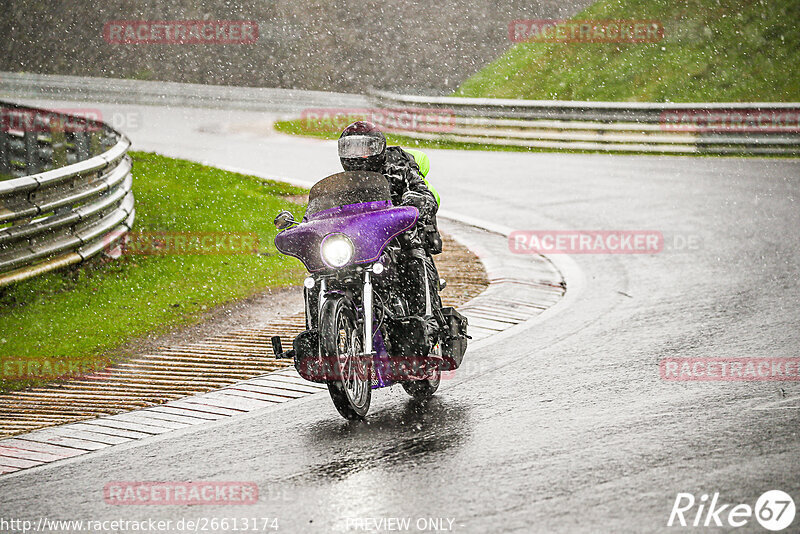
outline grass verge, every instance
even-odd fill
[[[627,43],[529,42],[516,44],[498,59],[465,81],[456,92],[456,96],[524,99],[610,101],[684,102],[800,102],[800,33],[796,29],[796,21],[800,19],[800,2],[768,0],[600,0],[575,16],[572,20],[659,20],[664,28],[663,39],[650,43]]]
[[[426,140],[388,133],[386,137],[388,145],[398,145],[408,148],[421,148],[463,150],[545,153],[601,154],[628,155],[649,155],[656,156],[664,154],[673,155],[677,154],[667,152],[617,151],[612,152],[595,150],[559,149],[461,142],[444,140]],[[341,130],[333,128],[330,123],[300,119],[277,121],[273,124],[273,128],[277,131],[288,134],[331,140],[339,137]],[[781,158],[796,158],[796,155],[775,155],[723,154],[689,153],[677,155],[696,157],[726,157],[745,158],[758,157]]]
[[[51,273],[0,289],[0,392],[50,381],[64,369],[86,371],[110,364],[108,353],[124,343],[146,335],[163,333],[173,327],[196,322],[205,309],[272,288],[294,284],[302,280],[304,270],[297,260],[278,254],[273,242],[276,231],[271,221],[278,210],[286,209],[301,217],[304,208],[289,201],[287,197],[306,193],[303,189],[149,153],[132,152],[136,216],[135,233],[174,232],[178,235],[210,234],[214,235],[247,234],[257,238],[257,252],[226,254],[126,254],[114,261],[96,260],[76,268]],[[19,362],[30,363],[33,377],[21,377]]]
[[[275,121],[272,126],[276,131],[288,134],[304,136],[322,139],[335,140],[340,136],[341,132],[347,125],[334,124],[327,122],[302,119]],[[428,148],[472,150],[493,150],[530,151],[523,147],[507,147],[485,144],[455,142],[440,140],[423,140],[401,135],[387,133],[386,137],[388,145],[400,145],[411,148]],[[355,120],[359,120],[354,116],[347,116]]]

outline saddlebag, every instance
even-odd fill
[[[462,315],[452,307],[444,307],[440,309],[444,325],[443,353],[444,361],[442,368],[443,371],[451,371],[456,369],[460,366],[467,347],[467,341],[469,337],[467,333],[468,319]]]

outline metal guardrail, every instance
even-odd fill
[[[237,109],[261,112],[296,113],[308,108],[324,108],[332,106],[347,107],[366,107],[367,101],[364,95],[278,88],[261,88],[192,84],[174,82],[154,81],[6,72],[0,71],[0,98],[84,101],[120,104],[153,105],[180,107],[197,107],[215,109]]]
[[[745,110],[773,113],[788,112],[800,113],[800,103],[661,103],[545,101],[414,96],[375,91],[365,97],[361,95],[285,89],[214,86],[180,83],[0,72],[0,97],[78,100],[102,102],[250,110],[293,114],[310,108],[321,109],[336,107],[340,111],[364,109],[369,107],[438,109],[455,115],[446,128],[401,129],[387,126],[386,130],[421,139],[560,150],[580,150],[619,152],[753,154],[800,154],[800,130],[797,126],[780,131],[743,132],[702,129],[665,128],[661,121],[664,113]]]
[[[125,136],[101,122],[41,109],[0,102],[0,261],[0,286],[31,277],[58,268],[83,261],[120,241],[131,228],[135,215],[130,158],[126,155],[131,143]]]
[[[644,103],[622,102],[546,101],[400,95],[382,91],[374,91],[369,94],[375,107],[390,110],[410,110],[419,122],[415,128],[387,127],[388,131],[418,139],[563,150],[697,154],[800,154],[800,130],[797,123],[800,103]],[[723,127],[693,126],[690,120],[706,115],[738,112],[751,119],[762,113],[778,119],[788,116],[790,124],[773,128],[743,127]],[[684,123],[671,123],[670,119],[689,119]],[[433,113],[416,113],[412,110],[427,110]]]

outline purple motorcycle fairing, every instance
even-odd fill
[[[393,238],[414,226],[419,215],[417,208],[410,206],[393,207],[390,201],[374,201],[339,206],[324,210],[307,216],[299,225],[280,232],[275,239],[276,246],[281,253],[295,257],[302,261],[309,272],[313,273],[330,268],[322,260],[320,248],[325,237],[333,233],[340,233],[346,235],[354,245],[354,255],[350,264],[363,264],[375,262],[379,259],[384,249]]]

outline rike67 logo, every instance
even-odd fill
[[[796,511],[795,504],[791,496],[781,490],[771,490],[762,494],[757,500],[754,507],[743,503],[735,505],[721,502],[719,498],[719,493],[714,493],[710,499],[708,494],[702,494],[698,500],[692,493],[679,493],[674,503],[667,525],[681,527],[718,527],[735,528],[747,525],[754,518],[764,528],[770,531],[782,531],[794,523]]]

